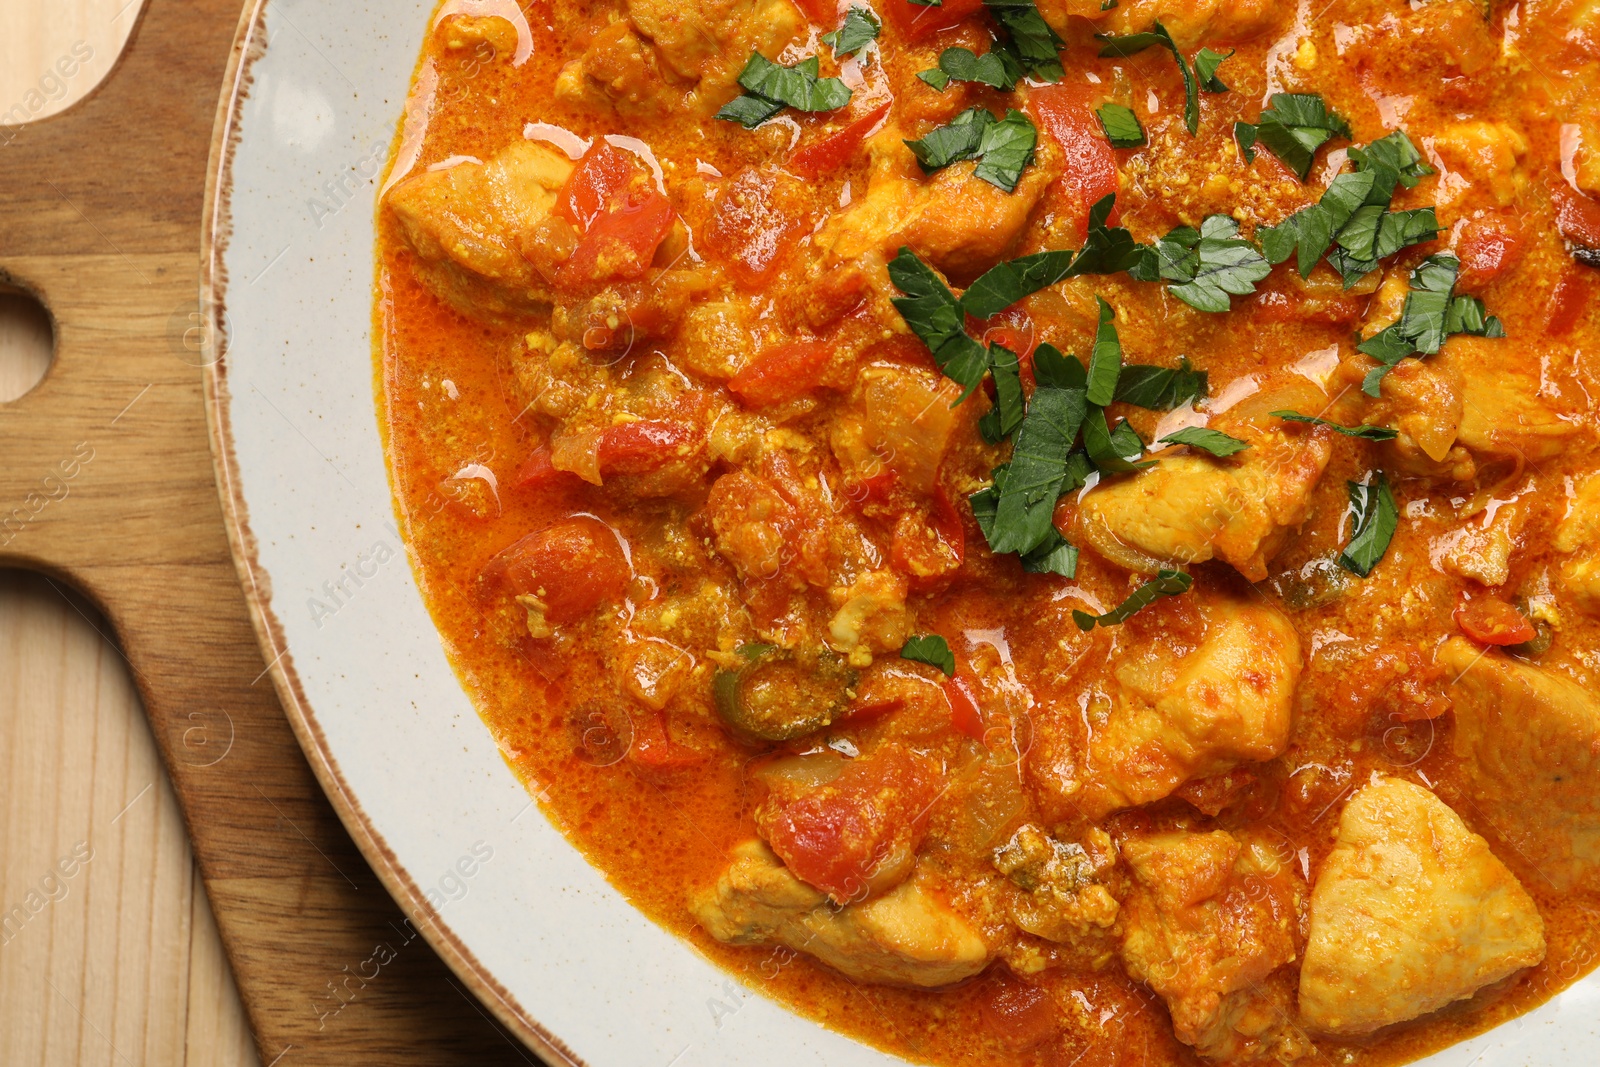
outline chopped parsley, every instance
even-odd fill
[[[786,67],[768,60],[758,52],[753,52],[737,80],[746,93],[720,109],[716,117],[752,128],[773,117],[786,106],[808,112],[831,111],[845,106],[851,98],[851,91],[839,78],[819,78],[819,57],[811,56],[792,67]]]
[[[1392,212],[1384,206],[1368,204],[1357,209],[1335,238],[1337,246],[1330,255],[1329,262],[1343,275],[1347,287],[1353,285],[1379,266],[1380,261],[1410,246],[1433,240],[1439,235],[1439,225],[1433,207]]]
[[[1005,91],[1011,91],[1023,74],[1021,64],[1012,50],[997,44],[987,53],[979,55],[966,48],[954,47],[946,49],[940,54],[937,68],[919,72],[917,78],[941,92],[953,81],[984,84]]]
[[[1348,481],[1347,486],[1355,518],[1355,530],[1350,541],[1338,558],[1339,565],[1362,578],[1367,577],[1386,552],[1398,525],[1398,508],[1384,474],[1379,472],[1371,485]]]
[[[1304,181],[1308,176],[1317,150],[1334,136],[1349,137],[1351,133],[1347,121],[1329,110],[1320,96],[1315,94],[1276,93],[1270,98],[1269,107],[1263,111],[1257,124],[1236,123],[1234,130],[1241,152],[1247,162],[1255,159],[1254,145],[1259,144],[1272,152]]]
[[[1078,276],[1087,274],[1108,275],[1131,270],[1148,255],[1148,250],[1134,240],[1130,231],[1123,227],[1108,227],[1106,223],[1115,204],[1115,194],[1108,194],[1090,208],[1087,236],[1084,246],[1073,260],[1071,275]]]
[[[1113,102],[1107,102],[1099,107],[1096,112],[1100,124],[1112,146],[1119,149],[1130,149],[1140,147],[1147,143],[1147,136],[1137,116],[1129,107]]]
[[[1154,461],[1137,462],[1144,452],[1145,444],[1136,431],[1126,420],[1119,421],[1114,429],[1110,428],[1104,409],[1092,406],[1083,423],[1084,449],[1096,469],[1106,474],[1130,473],[1154,465]]]
[[[1319,417],[1302,415],[1289,410],[1271,411],[1272,416],[1289,421],[1325,427],[1352,438],[1379,442],[1391,440],[1397,437],[1397,431],[1384,427],[1366,424],[1353,427],[1345,426]]]
[[[987,319],[1028,296],[1068,278],[1089,274],[1113,274],[1129,269],[1144,252],[1125,228],[1107,228],[1105,224],[1114,203],[1114,195],[1107,195],[1091,209],[1087,241],[1082,251],[1050,250],[999,263],[975,280],[960,299],[967,313],[976,319]]]
[[[1009,45],[1024,73],[1040,81],[1058,82],[1064,75],[1058,51],[1065,43],[1045,21],[1038,11],[1033,0],[985,0],[985,5],[1010,38]]]
[[[822,36],[822,41],[830,46],[836,59],[842,59],[863,49],[880,35],[881,23],[871,8],[850,6],[839,28]]]
[[[1048,540],[1053,531],[1052,516],[1067,474],[1067,459],[1085,418],[1086,401],[1082,366],[1047,345],[1041,345],[1034,355],[1039,384],[1027,406],[1027,412],[1015,436],[1012,458],[1002,483],[999,479],[990,547],[994,552],[1027,554]]]
[[[973,175],[1010,193],[1014,191],[1024,169],[1033,161],[1037,139],[1037,130],[1025,114],[1010,108],[1003,119],[996,119],[986,108],[974,107],[958,115],[948,123],[936,128],[920,139],[906,141],[924,172],[929,173],[960,161],[977,159],[978,163]]]
[[[1010,436],[1020,426],[1024,416],[1025,404],[1020,377],[1020,360],[1017,354],[998,344],[989,347],[989,370],[995,385],[996,396],[994,406],[979,421],[979,431],[988,443],[997,444]]]
[[[1368,172],[1337,175],[1318,203],[1296,212],[1275,226],[1261,227],[1256,234],[1268,262],[1275,265],[1297,254],[1297,268],[1302,277],[1308,277],[1333,244],[1334,238],[1366,200],[1376,177]]]
[[[1200,111],[1199,93],[1202,88],[1209,93],[1227,92],[1229,88],[1216,77],[1217,68],[1228,57],[1204,48],[1196,57],[1193,67],[1187,62],[1170,34],[1158,19],[1149,31],[1126,35],[1096,34],[1096,39],[1102,42],[1100,56],[1128,57],[1155,46],[1163,47],[1170,52],[1178,66],[1185,85],[1185,124],[1191,136],[1198,133]]]
[[[902,659],[925,664],[937,668],[948,677],[953,677],[955,672],[955,657],[946,640],[941,636],[933,634],[919,634],[908,638],[901,649],[900,655]]]
[[[896,258],[887,265],[890,278],[904,296],[892,298],[891,302],[917,336],[926,344],[942,372],[964,387],[968,396],[976,388],[989,368],[990,358],[985,347],[967,334],[965,328],[966,312],[961,303],[932,269],[907,248],[902,248]]]
[[[1087,398],[1089,403],[1102,407],[1110,405],[1114,399],[1122,362],[1122,350],[1114,319],[1115,312],[1104,299],[1097,296],[1099,317],[1096,337],[1087,374]]]
[[[1218,214],[1207,217],[1198,231],[1191,227],[1178,227],[1159,240],[1129,272],[1135,280],[1148,281],[1166,280],[1172,294],[1198,310],[1217,313],[1229,311],[1232,295],[1248,295],[1271,272],[1271,264],[1253,243],[1238,236],[1239,224],[1229,216]]]
[[[1396,131],[1362,148],[1352,148],[1349,153],[1350,159],[1356,163],[1359,172],[1373,174],[1376,180],[1367,203],[1387,203],[1392,199],[1397,184],[1409,189],[1415,187],[1422,178],[1434,173],[1433,169],[1421,161],[1421,156],[1404,131]]]
[[[1083,632],[1091,631],[1098,625],[1102,627],[1121,624],[1141,610],[1160,599],[1185,593],[1191,588],[1193,581],[1192,576],[1182,571],[1161,569],[1156,577],[1143,584],[1122,603],[1107,613],[1095,615],[1079,610],[1073,612],[1074,621]]]
[[[1205,451],[1214,456],[1227,457],[1249,448],[1248,443],[1217,430],[1204,427],[1193,426],[1187,427],[1161,438],[1159,443],[1168,443],[1184,445]]]
[[[1180,357],[1180,366],[1174,369],[1147,365],[1130,364],[1123,367],[1117,383],[1115,400],[1151,410],[1166,411],[1204,396],[1208,391],[1208,372],[1194,370],[1187,357]]]
[[[1453,255],[1437,254],[1427,258],[1412,273],[1400,319],[1357,346],[1358,350],[1374,358],[1380,364],[1366,375],[1362,386],[1363,392],[1372,397],[1380,396],[1382,379],[1405,358],[1436,353],[1450,334],[1464,333],[1493,338],[1504,337],[1503,326],[1497,318],[1487,315],[1482,302],[1475,297],[1452,294],[1459,272],[1459,260]]]

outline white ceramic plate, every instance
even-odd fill
[[[795,1016],[730,979],[685,944],[642,917],[551,827],[506,765],[447,662],[400,541],[378,430],[371,339],[375,196],[434,6],[431,0],[254,0],[244,19],[220,114],[207,222],[206,303],[222,345],[209,376],[214,449],[240,567],[278,689],[313,766],[366,857],[427,938],[498,1016],[550,1059],[609,1067],[748,1064],[844,1067],[900,1062]],[[1540,1010],[1425,1061],[1432,1067],[1508,1067],[1600,1061],[1600,975],[1593,975]]]

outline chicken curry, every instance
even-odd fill
[[[429,610],[506,758],[561,828],[633,903],[755,988],[863,1041],[937,1065],[1390,1064],[1413,1059],[1529,1010],[1592,968],[1600,951],[1600,488],[1600,2],[1588,0],[581,0],[448,0],[431,21],[379,210],[379,398],[398,506]]]

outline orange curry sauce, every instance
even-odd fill
[[[871,0],[883,29],[857,58],[841,61],[821,38],[841,19],[830,0],[579,1],[528,5],[532,54],[517,66],[518,31],[504,18],[449,15],[427,37],[411,110],[421,149],[379,204],[379,400],[399,509],[424,595],[450,655],[505,756],[565,834],[634,904],[751,985],[832,1027],[911,1059],[947,1065],[1145,1065],[1202,1062],[1172,1020],[1222,1062],[1402,1063],[1528,1010],[1591,968],[1600,949],[1593,874],[1550,867],[1539,825],[1568,826],[1594,810],[1503,817],[1461,737],[1460,643],[1500,671],[1530,668],[1593,689],[1600,680],[1593,510],[1600,276],[1580,260],[1600,239],[1600,6],[1583,0],[1241,2],[1041,0],[1062,41],[1060,85],[925,84],[946,48],[990,49],[998,23],[973,0]],[[979,434],[993,385],[964,401],[893,307],[886,261],[907,245],[960,291],[997,261],[1083,245],[1090,204],[1116,192],[1116,223],[1146,244],[1221,212],[1251,237],[1316,201],[1358,148],[1403,128],[1433,173],[1395,192],[1392,209],[1435,208],[1438,237],[1405,247],[1348,290],[1325,262],[1302,281],[1291,258],[1215,314],[1124,272],[1064,279],[968,330],[1029,357],[1041,342],[1089,360],[1102,297],[1114,311],[1125,363],[1207,371],[1205,397],[1173,413],[1114,403],[1160,463],[1062,495],[1054,526],[1081,550],[1075,577],[1024,572],[1016,556],[991,553],[968,503],[1012,450]],[[1311,899],[1351,797],[1382,776],[1427,788],[1480,834],[1538,907],[1544,956],[1421,1018],[1362,1033],[1319,1030],[1296,1009],[1296,980],[1313,930]],[[983,955],[908,985],[843,975],[770,931],[734,947],[707,933],[704,909],[736,846],[760,836],[802,877],[797,890],[860,908],[906,877]],[[1505,337],[1452,336],[1438,354],[1400,361],[1374,400],[1360,390],[1375,362],[1354,347],[1401,316],[1409,272],[1437,252],[1460,257],[1457,292],[1480,297]],[[969,161],[924,177],[903,146],[972,107],[1029,115],[1039,144],[1013,193],[976,179]],[[754,45],[787,66],[810,56],[853,91],[844,109],[786,110],[755,130],[713,118]],[[1233,124],[1258,122],[1273,93],[1316,94],[1350,126],[1318,149],[1305,182],[1262,144],[1246,163]],[[717,707],[717,678],[773,654],[795,669],[775,681],[779,711],[802,716],[759,739],[732,729]],[[1187,62],[1204,46],[1226,55],[1191,136],[1178,64],[1164,46],[1103,58],[1094,33],[1144,31],[1160,18]],[[1347,482],[1390,484],[1399,514],[1388,551],[1364,579],[1334,562],[1355,532]],[[1085,633],[1072,611],[1106,612],[1147,581],[1158,563],[1183,567],[1194,588]],[[1251,447],[1227,459],[1153,441],[1206,420]],[[1202,872],[1175,855],[1131,869],[1140,848],[1226,830]],[[1174,692],[1250,720],[1183,729],[1162,718]],[[1094,114],[1106,101],[1132,108],[1148,144],[1114,150]],[[898,653],[914,634],[941,635],[955,655],[954,678]],[[1056,869],[1019,865],[1030,841],[1078,864],[1053,905],[1040,896]],[[1399,432],[1374,442],[1269,415],[1289,409]],[[1154,913],[1171,953],[1133,944]],[[1230,640],[1209,680],[1183,673]],[[874,860],[852,885],[853,848]]]

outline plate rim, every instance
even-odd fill
[[[225,332],[228,279],[223,257],[231,236],[232,167],[241,136],[242,110],[249,96],[253,66],[267,53],[266,10],[269,0],[245,0],[225,71],[210,141],[201,224],[200,314],[207,325],[202,347],[204,357],[203,392],[210,451],[231,554],[258,643],[283,711],[322,791],[369,866],[408,921],[496,1019],[536,1053],[575,1067],[588,1067],[560,1037],[537,1020],[444,922],[351,791],[300,681],[283,627],[272,610],[270,577],[260,562],[243,487],[235,474],[237,463],[232,435]]]

